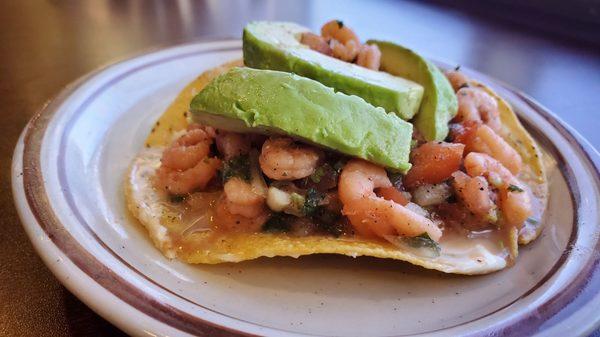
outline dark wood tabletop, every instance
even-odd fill
[[[43,264],[25,235],[13,204],[10,183],[11,156],[19,134],[29,119],[48,100],[70,82],[100,66],[152,47],[199,39],[238,38],[245,23],[257,19],[296,21],[315,29],[330,18],[339,18],[356,30],[362,38],[376,37],[398,41],[422,53],[467,66],[488,74],[528,93],[576,129],[596,147],[600,146],[600,53],[597,5],[584,5],[594,1],[579,1],[581,14],[544,13],[549,19],[536,15],[538,8],[507,7],[512,1],[496,1],[483,5],[468,1],[459,1],[450,3],[385,1],[141,1],[97,0],[93,1],[27,0],[29,1],[0,1],[0,173],[0,336],[57,336],[120,335],[119,330],[95,314],[63,287]],[[542,19],[532,21],[530,14]]]

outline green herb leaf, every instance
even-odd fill
[[[314,173],[310,176],[310,179],[315,183],[319,183],[325,174],[326,173],[326,169],[325,164],[317,168]]]
[[[265,222],[262,227],[262,231],[275,233],[278,232],[286,232],[290,231],[291,227],[291,221],[294,217],[283,213],[273,213],[271,217]]]
[[[421,234],[421,235],[413,237],[407,237],[403,239],[410,247],[417,248],[426,248],[431,249],[435,252],[438,257],[440,255],[441,249],[440,245],[435,241],[429,237],[430,236],[426,233]]]
[[[539,224],[539,221],[536,219],[530,217],[526,219],[526,222],[530,223],[530,224],[535,226]]]
[[[238,177],[243,179],[249,181],[251,177],[250,168],[250,161],[248,155],[240,155],[224,162],[222,173],[222,179],[223,183],[232,178],[233,177]]]
[[[303,208],[303,214],[310,216],[314,214],[316,212],[317,208],[322,200],[324,199],[325,195],[317,190],[313,188],[309,188],[305,197],[305,202]]]
[[[508,187],[508,191],[513,192],[523,192],[525,191],[518,186],[511,184]]]

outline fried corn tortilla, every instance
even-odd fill
[[[502,135],[523,157],[524,169],[519,178],[529,185],[532,193],[538,201],[534,208],[534,218],[539,221],[526,224],[519,234],[515,228],[489,235],[476,236],[469,238],[445,233],[440,242],[441,252],[432,252],[429,248],[400,242],[395,244],[382,241],[369,241],[361,239],[318,235],[308,236],[293,236],[283,233],[222,233],[210,230],[195,231],[189,220],[182,219],[179,207],[170,202],[166,193],[155,189],[152,183],[153,174],[159,166],[162,150],[188,125],[187,110],[192,97],[215,77],[233,67],[241,65],[241,60],[236,60],[207,71],[187,85],[159,120],[146,142],[146,147],[133,162],[125,181],[125,192],[128,208],[147,230],[154,244],[169,258],[176,258],[188,263],[213,264],[227,262],[237,262],[263,257],[287,256],[292,257],[314,254],[340,254],[353,257],[366,256],[399,260],[448,273],[467,274],[485,274],[505,268],[511,262],[509,256],[516,257],[519,243],[524,244],[536,238],[541,231],[542,217],[547,197],[547,184],[540,150],[529,134],[525,130],[508,104],[489,89],[476,82],[470,84],[482,87],[497,99],[503,126]],[[212,216],[209,211],[196,217],[200,219]],[[214,192],[212,198],[216,200],[221,192]]]

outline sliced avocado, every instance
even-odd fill
[[[244,28],[243,37],[243,51],[245,65],[252,68],[286,71],[316,80],[326,85],[349,95],[357,95],[375,106],[382,107],[389,112],[394,112],[404,119],[411,119],[418,110],[423,94],[423,87],[411,81],[379,71],[375,71],[333,58],[315,51],[299,42],[302,34],[309,29],[293,23],[277,22],[251,22]]]
[[[448,122],[457,114],[457,100],[452,86],[440,70],[433,64],[413,51],[394,43],[374,40],[369,40],[367,44],[376,44],[382,53],[381,62],[381,70],[397,76],[405,77],[422,85],[425,90],[419,112],[415,117],[413,121],[420,133],[428,140],[444,140],[448,133]]]
[[[193,98],[190,107],[193,121],[231,131],[288,135],[315,144],[335,150],[348,155],[358,157],[405,173],[410,168],[409,155],[412,132],[412,125],[393,114],[388,114],[381,108],[372,106],[361,98],[337,92],[316,81],[293,74],[285,72],[244,68],[234,68],[215,79]]]

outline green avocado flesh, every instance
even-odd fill
[[[382,107],[389,112],[394,112],[404,119],[409,119],[413,117],[419,108],[423,94],[423,87],[417,83],[383,72],[375,71],[333,58],[315,51],[299,42],[302,34],[310,30],[294,23],[274,22],[251,22],[244,28],[243,37],[243,53],[245,65],[253,68],[286,71],[316,80],[326,85],[349,95],[357,95],[375,106]]]
[[[448,122],[456,115],[458,106],[456,96],[450,83],[440,70],[433,64],[411,50],[390,42],[371,40],[366,43],[377,45],[382,53],[380,69],[391,74],[409,79],[422,85],[425,90],[422,103],[418,112],[413,121],[417,129],[427,140],[444,140],[448,133]]]
[[[287,135],[349,155],[361,158],[398,171],[405,172],[410,168],[409,157],[412,132],[412,125],[393,114],[388,114],[381,108],[375,107],[356,96],[352,96],[337,92],[316,81],[293,74],[284,72],[246,68],[234,68],[215,79],[193,98],[190,107],[194,121],[229,131]]]

